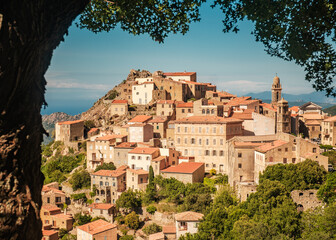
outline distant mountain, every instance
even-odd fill
[[[282,95],[289,103],[290,106],[297,105],[299,106],[305,103],[310,101],[315,103],[323,107],[323,108],[327,108],[336,104],[336,99],[331,97],[326,97],[324,92],[312,92],[310,93],[297,95],[284,93]],[[246,96],[250,96],[253,98],[261,99],[265,102],[270,102],[271,96],[271,91],[263,91],[265,92],[254,93],[250,93],[246,94]]]
[[[334,105],[332,106],[327,108],[323,110],[324,112],[328,113],[333,116],[336,115],[336,105]]]
[[[48,133],[50,137],[44,136],[43,143],[47,144],[48,143],[53,140],[52,135],[52,133],[55,128],[55,123],[59,122],[60,121],[71,121],[80,119],[80,115],[74,115],[76,116],[69,115],[65,113],[61,112],[56,112],[49,115],[43,115],[42,118],[42,122],[43,126]]]

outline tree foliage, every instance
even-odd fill
[[[109,162],[111,163],[104,163],[96,167],[95,171],[93,172],[96,172],[100,170],[115,170],[116,168],[113,162]]]
[[[82,170],[80,171],[76,170],[72,175],[70,181],[72,187],[75,192],[78,189],[86,188],[90,187],[91,183],[91,179],[90,175],[86,170]]]
[[[334,173],[329,173],[325,182],[320,188],[317,193],[318,197],[326,203],[330,203],[335,202],[336,198],[336,172],[332,172]]]
[[[145,204],[149,204],[155,201],[156,201],[157,195],[156,186],[154,180],[154,172],[152,166],[150,166],[149,169],[149,181],[147,186],[146,187],[146,191],[143,199]]]
[[[130,189],[128,189],[128,190],[122,193],[116,202],[116,206],[119,210],[119,208],[123,208],[126,212],[136,211],[137,209],[141,207],[141,197],[139,192],[135,192]]]
[[[162,230],[162,227],[156,224],[157,223],[153,223],[149,225],[148,225],[142,229],[143,232],[148,235],[153,234],[159,232],[163,231]]]
[[[136,230],[137,229],[139,228],[140,220],[138,215],[133,211],[132,212],[128,214],[125,218],[125,224],[132,229]]]
[[[78,214],[75,214],[74,218],[76,222],[76,224],[80,226],[88,223],[91,222],[92,218],[91,216],[86,214],[82,215],[81,213],[76,213]]]
[[[267,179],[274,181],[276,180],[280,182],[285,185],[288,191],[296,190],[317,189],[322,185],[325,179],[327,173],[322,166],[320,166],[317,162],[310,160],[304,160],[306,161],[295,164],[277,164],[272,166],[268,166],[264,172],[260,176],[260,183]]]
[[[255,1],[241,0],[215,0],[213,6],[219,6],[224,15],[224,32],[239,32],[238,22],[246,19],[252,21],[255,27],[252,33],[255,37],[256,41],[262,42],[265,47],[265,51],[272,56],[276,56],[288,61],[293,61],[297,64],[304,67],[306,74],[306,80],[311,81],[314,88],[318,91],[325,90],[327,95],[331,95],[336,96],[336,93],[333,81],[336,75],[336,56],[335,47],[336,37],[335,33],[336,23],[336,9],[333,1],[325,1],[321,0],[313,1],[269,1],[259,0]]]

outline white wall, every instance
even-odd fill
[[[148,84],[133,85],[132,90],[132,100],[134,104],[140,104],[144,105],[149,103],[152,99],[152,93],[154,89],[154,84],[152,83]]]
[[[149,169],[150,164],[151,166],[152,155],[148,154],[135,154],[129,153],[128,156],[128,166],[132,168],[133,163],[135,165],[134,169],[142,169],[148,171]],[[132,159],[133,156],[136,159]]]

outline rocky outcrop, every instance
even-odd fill
[[[76,116],[69,115],[63,112],[56,112],[49,115],[43,115],[42,118],[42,122],[46,124],[54,124],[60,121],[71,121],[80,119],[80,115],[74,115]]]

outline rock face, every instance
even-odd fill
[[[76,116],[69,115],[63,112],[56,112],[49,115],[43,115],[42,118],[42,122],[48,124],[55,124],[56,122],[63,121],[71,121],[80,119],[80,115],[74,115]]]

